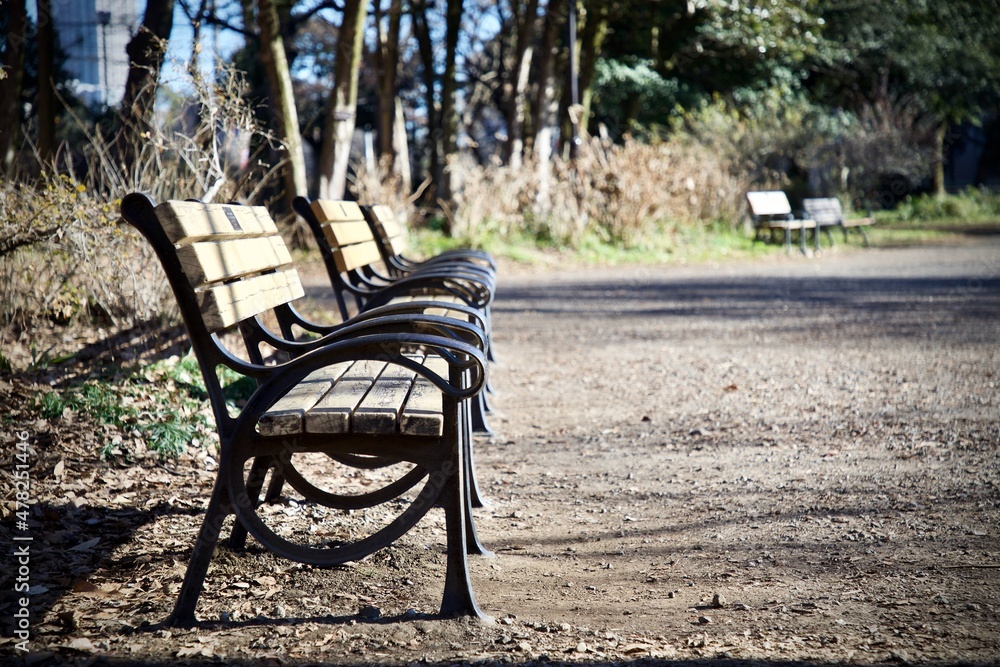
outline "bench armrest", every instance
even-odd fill
[[[277,349],[300,355],[344,339],[366,334],[390,333],[401,334],[420,333],[436,335],[462,341],[481,350],[486,350],[486,333],[474,324],[454,318],[420,313],[401,313],[376,316],[359,317],[336,327],[318,339],[293,341],[275,335],[259,321],[255,333],[255,339],[266,343]]]
[[[480,310],[472,308],[464,304],[443,303],[429,299],[423,300],[389,304],[361,312],[353,317],[347,322],[330,325],[325,325],[310,321],[306,318],[291,304],[287,305],[286,315],[291,323],[313,333],[325,335],[339,331],[349,324],[365,320],[389,315],[424,314],[429,310],[439,310],[444,309],[465,315],[466,320],[485,332],[489,333],[489,323]]]

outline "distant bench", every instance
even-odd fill
[[[797,231],[799,235],[800,248],[802,252],[806,253],[806,229],[817,229],[817,222],[809,217],[804,216],[798,217],[794,215],[788,199],[783,191],[752,191],[747,193],[747,199],[749,204],[751,219],[755,228],[755,240],[759,240],[764,231],[769,231],[773,237],[775,232],[783,229],[786,251],[790,252],[792,232]],[[818,245],[818,235],[816,241]]]
[[[445,509],[448,562],[440,613],[483,617],[472,592],[466,556],[478,546],[470,515],[468,401],[480,393],[486,382],[485,332],[470,322],[426,314],[438,304],[415,302],[373,309],[340,325],[322,326],[305,319],[291,303],[305,294],[288,251],[265,208],[173,201],[157,205],[138,192],[122,200],[122,216],[145,236],[155,250],[173,290],[204,377],[221,444],[217,479],[178,599],[168,624],[191,624],[225,517],[236,514],[231,543],[240,548],[248,533],[277,556],[323,567],[356,561],[396,541],[436,505]],[[315,508],[311,516],[327,529],[291,535],[281,519],[260,510],[266,479],[265,502],[289,488]],[[332,489],[316,480],[315,469],[298,456],[316,453],[358,475],[380,470],[382,475],[354,494],[342,488],[345,477],[334,477]],[[231,414],[223,395],[218,369],[224,367],[255,380],[258,387],[237,414]],[[365,522],[353,521],[351,531],[325,538],[344,514],[377,507],[396,516],[364,533]]]
[[[843,230],[845,243],[847,242],[849,230],[856,230],[861,236],[866,247],[870,243],[864,229],[875,223],[874,219],[870,217],[850,219],[845,219],[839,198],[808,198],[803,201],[803,206],[808,216],[814,220],[820,228],[829,235],[827,227],[838,226]]]

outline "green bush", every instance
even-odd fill
[[[881,217],[887,221],[912,222],[940,222],[944,221],[971,222],[1000,219],[1000,194],[977,188],[971,187],[959,193],[940,196],[925,194],[907,197],[893,210]]]

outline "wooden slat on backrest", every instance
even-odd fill
[[[183,201],[167,201],[156,207],[157,217],[166,235],[176,245],[181,246],[208,239],[217,241],[229,238],[250,238],[277,234],[277,228],[264,207],[236,206]]]
[[[157,207],[157,216],[166,234],[177,246],[177,255],[185,276],[194,289],[205,325],[210,331],[217,331],[303,296],[304,292],[296,272],[291,267],[291,256],[265,208],[176,201],[169,201]]]
[[[791,206],[784,192],[780,191],[758,191],[746,193],[752,211],[756,216],[769,215],[785,215],[791,213]]]
[[[347,221],[364,220],[362,212],[359,205],[355,202],[331,200],[314,200],[311,205],[312,210],[320,223]]]
[[[376,242],[374,240],[366,242],[339,248],[334,251],[334,257],[337,268],[341,273],[357,269],[380,262],[382,258]]]
[[[281,305],[305,296],[297,273],[293,268],[279,272],[252,276],[233,282],[216,285],[198,293],[199,306],[207,328],[211,331],[222,329]]]
[[[807,214],[820,225],[833,225],[840,224],[843,219],[843,214],[841,205],[839,199],[835,198],[811,198],[804,200],[803,205]]]
[[[178,256],[189,280],[196,286],[230,279],[254,273],[261,273],[290,265],[292,260],[286,246],[280,236],[272,236],[246,239],[239,239],[224,241],[202,241],[178,248]]]
[[[362,221],[339,222],[335,222],[324,225],[324,229],[325,235],[332,248],[346,246],[375,240],[371,230],[367,223],[368,222]]]
[[[397,219],[393,210],[388,205],[375,205],[371,207],[372,215],[377,227],[380,227],[383,235],[387,238],[391,238],[402,234],[404,230],[402,226]]]
[[[403,255],[407,249],[407,240],[405,230],[396,217],[392,209],[385,205],[375,205],[370,209],[375,226],[384,243],[388,243],[394,255]]]
[[[311,205],[312,209],[323,229],[325,238],[333,249],[344,246],[367,242],[375,240],[373,233],[357,203],[346,201],[316,200]]]

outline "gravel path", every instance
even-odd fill
[[[695,654],[784,659],[935,661],[1000,659],[1000,492],[998,482],[1000,347],[1000,239],[991,237],[945,247],[872,250],[732,265],[549,272],[505,276],[495,309],[496,340],[504,365],[496,371],[499,439],[480,450],[478,465],[495,504],[480,530],[501,555],[477,584],[485,607],[525,618],[633,633],[666,657]]]
[[[1000,394],[1000,237],[988,236],[940,247],[853,250],[713,266],[546,270],[504,267],[493,319],[502,365],[494,370],[497,437],[477,442],[477,471],[490,506],[474,511],[478,532],[497,557],[471,559],[478,602],[498,623],[435,619],[444,573],[444,519],[435,511],[392,547],[346,568],[320,569],[283,561],[251,545],[247,553],[218,550],[197,612],[209,623],[191,630],[155,628],[173,605],[215,472],[210,448],[192,447],[172,466],[112,467],[97,462],[93,446],[58,452],[72,434],[73,424],[35,424],[52,445],[39,452],[51,458],[36,471],[43,525],[32,548],[32,655],[15,654],[12,639],[0,638],[0,664],[46,665],[291,664],[626,663],[721,660],[720,665],[1000,663]],[[311,526],[310,513],[285,498],[267,509]],[[310,295],[327,294],[320,275],[308,277]]]

